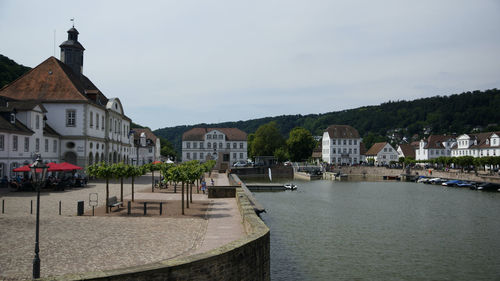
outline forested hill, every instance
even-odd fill
[[[275,121],[278,125],[282,134],[288,136],[289,131],[295,127],[300,126],[309,130],[315,135],[322,135],[323,130],[331,124],[345,124],[350,125],[357,129],[363,138],[371,133],[385,137],[390,130],[400,128],[405,136],[410,137],[416,134],[423,135],[423,128],[431,128],[432,134],[449,133],[465,133],[470,132],[475,128],[479,127],[484,129],[499,130],[498,122],[500,122],[500,90],[496,89],[470,92],[448,96],[438,96],[410,101],[392,101],[376,106],[369,106],[335,112],[320,114],[298,115],[287,115],[233,122],[228,122],[213,124],[199,124],[187,126],[180,126],[158,129],[153,132],[157,135],[165,138],[173,143],[176,149],[180,152],[181,144],[181,137],[184,132],[194,127],[236,127],[248,133],[254,133],[258,127],[271,121]]]
[[[31,69],[32,68],[21,65],[17,64],[16,62],[12,60],[7,57],[0,54],[0,89],[5,85],[13,81]]]

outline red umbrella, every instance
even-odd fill
[[[26,165],[24,166],[23,166],[13,169],[14,172],[31,172],[30,165]],[[49,163],[46,165],[49,167],[47,171],[57,171],[55,168],[57,164],[53,162]],[[37,169],[37,172],[41,172],[41,169]]]
[[[159,160],[152,162],[152,164],[160,164],[164,162],[160,161],[157,161]]]
[[[55,170],[53,171],[65,171],[80,170],[84,168],[65,162],[62,162],[64,163],[55,164]],[[50,169],[49,170],[50,172]]]

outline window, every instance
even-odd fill
[[[4,135],[0,135],[0,150],[3,151],[4,149],[4,141],[5,143]]]
[[[202,142],[200,142],[200,149],[204,149],[204,143]]]
[[[150,146],[148,150],[150,154],[151,153],[153,152],[153,148],[151,147]]]
[[[96,129],[99,129],[99,115],[100,114],[96,113]]]
[[[195,151],[193,154],[193,159],[196,160],[197,158],[197,154]]]
[[[243,149],[243,143],[241,141],[240,145],[240,149]]]
[[[15,123],[15,118],[16,120],[15,116],[16,117],[14,113],[11,113],[10,117],[10,121],[11,123]]]
[[[29,152],[29,137],[25,137],[24,147],[24,151],[27,152]]]
[[[240,153],[240,159],[243,159],[243,153]]]
[[[223,149],[223,144],[221,143],[219,143],[219,149]]]
[[[334,147],[332,150],[332,154],[336,154],[336,149]]]
[[[354,148],[354,153],[357,154],[357,148]]]
[[[332,139],[332,145],[336,145],[336,139]]]
[[[230,149],[230,143],[226,143],[226,149]]]
[[[387,148],[384,148],[384,152],[387,152]]]
[[[190,149],[189,148],[191,147],[191,143],[190,142],[186,142],[186,148]]]
[[[49,140],[47,139],[45,139],[45,152],[49,152]]]
[[[16,151],[17,151],[18,147],[18,136],[13,136],[13,150]]]
[[[35,147],[35,151],[38,152],[40,151],[40,139],[38,138],[36,138]]]
[[[199,153],[200,160],[203,160],[203,157],[204,153],[200,152],[200,155]]]
[[[354,159],[354,163],[357,163],[357,158],[352,158]]]
[[[114,132],[117,133],[118,131],[118,125],[116,124],[118,124],[116,120],[114,122]]]
[[[54,140],[53,143],[53,152],[56,153],[57,151],[57,140]]]
[[[237,143],[233,143],[233,149],[236,149],[237,147]]]
[[[233,153],[233,159],[236,159],[236,153]]]
[[[39,129],[40,127],[40,117],[37,113],[36,115],[35,120],[35,125],[36,129]]]
[[[345,144],[346,146],[347,142],[344,138],[343,143],[344,146]]]
[[[192,158],[190,156],[190,153],[186,153],[186,158],[188,159]]]
[[[214,142],[213,144],[213,148],[216,149],[217,147],[217,143]]]
[[[212,136],[211,135],[207,135],[207,139],[211,139]]]
[[[89,125],[91,129],[93,126],[93,113],[94,112],[90,111],[90,114]]]
[[[207,144],[207,148],[210,149],[211,149],[211,144],[209,141]]]
[[[337,162],[340,163],[341,163],[341,158],[339,157]]]
[[[193,148],[196,149],[197,147],[197,142],[193,142]]]
[[[357,145],[357,140],[354,140],[354,145]],[[356,157],[355,160],[356,162]]]
[[[349,149],[349,154],[353,153],[352,152],[352,149],[350,147]]]
[[[352,145],[352,140],[349,140],[349,145]]]
[[[69,127],[75,127],[76,125],[76,111],[74,110],[66,110],[66,126]]]
[[[221,135],[223,134],[219,135],[219,139],[222,140],[223,139],[223,135]]]
[[[111,133],[112,129],[112,118],[110,118],[109,121],[109,130]]]

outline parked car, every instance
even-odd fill
[[[233,167],[243,167],[247,166],[247,162],[242,160],[238,161],[233,164]]]

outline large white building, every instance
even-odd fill
[[[360,149],[362,139],[361,139],[357,130],[348,125],[331,125],[324,131],[322,139],[322,161],[331,164],[359,164],[361,160]]]
[[[456,145],[456,141],[453,136],[441,135],[431,135],[426,139],[422,139],[419,144],[419,146],[416,150],[415,155],[417,160],[428,160],[436,158],[443,156],[450,157],[452,148]]]
[[[217,160],[217,166],[223,168],[227,168],[233,165],[237,161],[246,161],[248,156],[247,151],[247,134],[244,132],[236,128],[194,128],[185,132],[182,137],[182,161],[198,160],[203,162],[210,159],[214,159]]]
[[[500,156],[500,132],[484,132],[486,133],[470,134],[466,134],[460,135],[457,139],[457,145],[453,148],[451,152],[451,156],[455,157],[466,156],[481,157],[488,156]]]
[[[15,161],[20,165],[27,161],[32,162],[26,156],[32,157],[35,152],[40,152],[44,160],[64,161],[83,166],[97,162],[104,161],[112,163],[121,162],[129,162],[133,140],[130,133],[130,127],[131,119],[125,115],[122,104],[118,98],[109,99],[82,73],[84,48],[78,41],[78,31],[73,27],[68,32],[68,40],[61,44],[61,60],[51,57],[29,71],[24,75],[0,90],[0,96],[6,101],[12,102],[5,108],[18,111],[17,120],[34,133],[28,136],[29,132],[23,132],[23,137],[29,139],[28,151],[21,156],[19,152],[5,155],[0,161],[4,163]],[[14,145],[14,135],[8,135],[8,129],[0,128],[0,134],[7,138],[10,146]],[[28,102],[32,102],[40,105],[29,110],[21,111],[19,105]],[[43,131],[42,122],[46,122],[51,133]],[[18,146],[26,140],[17,137]],[[57,141],[57,153],[51,148],[56,146]],[[47,144],[50,148],[46,151]]]

